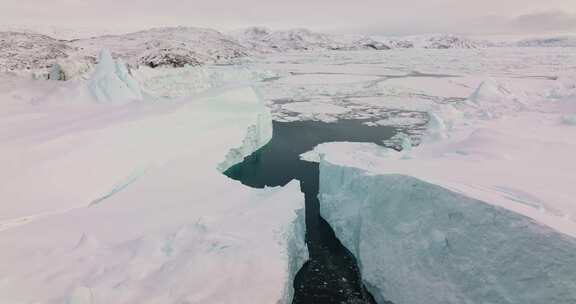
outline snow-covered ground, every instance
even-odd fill
[[[511,49],[494,53],[497,57],[478,56],[468,58],[469,64],[458,66],[458,61],[471,53],[461,52],[462,57],[454,56],[453,65],[446,67],[458,78],[398,78],[382,82],[384,88],[396,92],[407,101],[405,107],[422,106],[421,98],[438,97],[428,110],[428,123],[420,145],[412,149],[404,137],[404,151],[399,152],[371,144],[345,143],[326,143],[301,157],[308,160],[321,162],[320,193],[321,211],[345,245],[359,260],[364,280],[375,296],[397,303],[478,303],[486,301],[493,303],[570,303],[576,301],[576,258],[573,253],[576,248],[576,192],[573,186],[576,167],[573,157],[576,153],[576,132],[573,121],[576,110],[576,73],[573,56],[561,49],[528,51]],[[444,73],[446,69],[436,70],[424,65],[428,73]],[[515,62],[511,54],[520,54],[525,63]],[[419,99],[410,101],[410,94],[418,95]],[[441,100],[449,95],[461,99]],[[482,74],[471,73],[476,66]]]
[[[115,62],[105,52],[96,70],[88,79],[65,82],[34,80],[11,74],[3,74],[0,119],[0,202],[0,303],[287,303],[291,300],[293,276],[306,258],[303,217],[304,198],[296,182],[282,188],[255,190],[229,179],[221,172],[265,144],[272,136],[271,116],[260,97],[244,83],[215,87],[209,93],[158,103],[148,96],[134,95],[134,82],[122,62]]]

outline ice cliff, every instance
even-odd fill
[[[400,175],[373,175],[359,169],[336,165],[323,161],[320,168],[320,189],[321,213],[330,223],[341,241],[358,258],[363,278],[377,299],[406,304],[483,303],[574,303],[576,297],[576,240],[539,224],[521,215],[462,195],[412,177]]]

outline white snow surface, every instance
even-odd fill
[[[70,94],[68,83],[25,79],[3,74],[7,81],[2,82],[0,125],[0,201],[0,239],[0,302],[8,303],[287,303],[291,301],[293,276],[307,257],[304,241],[303,198],[296,182],[283,188],[251,189],[224,176],[221,172],[267,142],[272,134],[270,114],[257,94],[249,87],[226,87],[201,97],[185,98],[169,103],[97,103],[68,100],[90,97]]]

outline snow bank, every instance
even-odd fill
[[[171,303],[182,302],[205,303],[287,303],[291,301],[293,276],[308,256],[304,242],[303,197],[296,182],[281,188],[257,190],[246,187],[219,173],[235,160],[230,151],[240,151],[237,157],[252,152],[271,137],[270,115],[257,95],[249,86],[232,89],[222,89],[207,96],[188,99],[175,103],[157,103],[99,104],[71,102],[12,105],[2,113],[0,140],[0,157],[3,169],[0,174],[0,211],[0,292],[4,303]],[[124,93],[130,91],[123,70],[107,63],[105,73],[114,68],[113,82],[122,81]]]

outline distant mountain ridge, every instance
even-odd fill
[[[231,36],[235,38],[239,43],[254,51],[263,53],[293,51],[330,50],[384,50],[392,48],[384,42],[375,40],[366,36],[341,36],[322,33],[300,28],[284,30],[273,30],[263,27],[251,27],[246,29],[232,32]]]
[[[301,29],[281,30],[275,31],[262,27],[252,27],[240,31],[236,31],[231,34],[239,43],[254,51],[267,52],[300,51],[305,50],[386,50],[396,48],[415,48],[438,49],[462,49],[483,48],[493,46],[492,44],[486,41],[478,40],[456,35],[442,34],[417,36],[394,38],[363,36],[358,35],[354,36],[349,36],[333,35],[314,32],[306,29]]]
[[[414,48],[431,49],[474,49],[492,47],[576,47],[576,36],[554,36],[510,42],[498,42],[471,38],[463,36],[446,34],[424,35],[394,38],[360,35],[340,35],[321,33],[302,28],[283,30],[273,30],[263,27],[253,27],[224,34],[213,29],[190,27],[163,27],[122,34],[106,35],[70,40],[63,40],[26,30],[22,32],[8,31],[0,31],[0,71],[12,71],[46,69],[64,61],[69,66],[74,66],[78,69],[85,70],[85,66],[94,64],[100,50],[108,49],[115,58],[122,58],[129,66],[170,67],[179,67],[190,65],[233,63],[245,57],[257,54],[296,51],[381,50]],[[60,32],[74,37],[74,31],[61,31]]]

